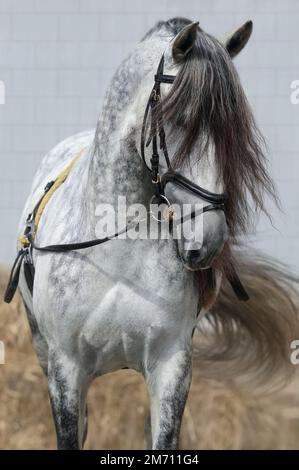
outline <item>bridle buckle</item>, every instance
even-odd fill
[[[156,180],[152,179],[152,183],[155,184],[159,184],[161,181],[160,176],[158,173],[156,176]]]
[[[153,195],[150,201],[150,206],[156,203],[159,205],[159,198],[160,200],[160,204],[161,202],[165,204],[166,204],[166,206],[163,211],[161,215],[163,215],[161,219],[157,217],[155,213],[151,210],[150,209],[150,214],[152,218],[158,222],[163,222],[172,221],[174,217],[174,211],[172,205],[166,196],[162,194],[158,195],[160,196],[154,195]]]
[[[159,95],[156,89],[153,89],[152,92],[152,100],[156,102],[159,100]]]

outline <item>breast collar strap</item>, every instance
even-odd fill
[[[172,168],[169,156],[166,142],[166,138],[163,121],[163,112],[161,102],[161,91],[160,87],[161,83],[172,84],[176,77],[173,75],[167,75],[163,73],[164,67],[164,53],[158,66],[157,72],[154,77],[154,84],[147,103],[144,115],[141,133],[141,155],[145,165],[151,173],[152,178],[152,182],[155,186],[155,194],[159,202],[164,194],[165,187],[167,183],[171,182],[189,191],[210,204],[207,210],[224,210],[224,204],[226,200],[226,196],[224,193],[220,194],[213,193],[201,187],[179,173]],[[160,163],[160,159],[159,150],[163,152],[168,170],[160,177],[159,171]],[[146,161],[145,154],[145,149],[152,143],[152,156],[150,162],[151,166],[149,167]],[[149,138],[146,141],[146,129],[149,116],[150,116]]]

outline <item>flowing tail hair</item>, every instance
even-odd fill
[[[210,310],[198,324],[198,334],[195,338],[195,352],[198,369],[203,377],[219,380],[236,380],[249,386],[256,388],[260,386],[270,388],[285,384],[295,371],[297,367],[291,363],[291,343],[299,338],[299,280],[289,272],[284,266],[273,260],[259,255],[249,256],[245,254],[238,253],[233,256],[238,266],[238,272],[250,296],[250,300],[246,302],[239,302],[225,278],[216,301]]]

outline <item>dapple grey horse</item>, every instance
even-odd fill
[[[192,357],[192,336],[198,320],[198,314],[205,311],[196,276],[196,270],[210,267],[222,251],[233,230],[225,211],[210,211],[195,218],[194,225],[203,231],[201,247],[196,247],[189,235],[184,239],[114,239],[100,246],[66,253],[43,253],[32,250],[35,273],[33,296],[29,291],[22,271],[20,281],[20,288],[28,314],[35,348],[42,367],[48,379],[50,399],[56,428],[58,449],[82,449],[87,431],[87,411],[86,398],[89,385],[97,376],[123,368],[132,368],[143,375],[149,391],[153,449],[175,449],[178,445],[181,420],[190,385]],[[158,64],[164,52],[165,72],[180,77],[177,87],[184,95],[186,106],[175,110],[165,123],[170,156],[176,155],[190,122],[193,127],[191,138],[196,137],[178,167],[181,174],[213,193],[229,192],[228,179],[233,184],[241,168],[239,193],[228,197],[243,197],[247,187],[253,194],[252,181],[261,182],[253,171],[256,162],[262,167],[260,156],[253,155],[255,149],[242,148],[249,158],[236,158],[233,146],[228,161],[219,163],[219,148],[216,134],[204,140],[195,127],[205,119],[204,135],[217,119],[216,112],[220,108],[226,117],[220,116],[217,131],[221,135],[223,125],[228,133],[242,135],[242,113],[234,113],[243,92],[231,59],[244,47],[253,29],[249,22],[221,42],[204,32],[197,24],[183,18],[174,18],[154,26],[122,63],[114,75],[106,95],[103,110],[96,129],[70,137],[59,144],[45,156],[35,176],[32,188],[21,219],[19,234],[23,233],[26,218],[40,197],[47,182],[56,178],[69,162],[80,153],[80,157],[64,183],[50,199],[43,213],[36,236],[36,244],[41,245],[89,240],[93,238],[99,221],[98,208],[100,204],[110,204],[116,208],[118,196],[124,196],[128,205],[139,203],[148,206],[153,193],[151,178],[140,157],[140,135],[143,116]],[[169,184],[165,195],[174,203],[198,203],[198,198],[182,188]],[[175,84],[161,84],[162,100],[166,100],[175,88]],[[216,296],[221,280],[221,273],[217,271],[213,300]],[[150,166],[151,151],[147,146],[145,158]],[[249,172],[248,162],[252,163],[252,179],[245,179]],[[160,160],[160,173],[166,172],[166,163]]]

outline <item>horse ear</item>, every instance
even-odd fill
[[[186,26],[179,32],[174,41],[172,49],[172,54],[175,61],[178,62],[182,60],[192,48],[196,39],[196,36],[198,29],[199,22],[194,22]]]
[[[253,27],[252,21],[248,21],[237,30],[231,34],[222,42],[230,55],[232,59],[244,48],[248,41],[251,35]]]

